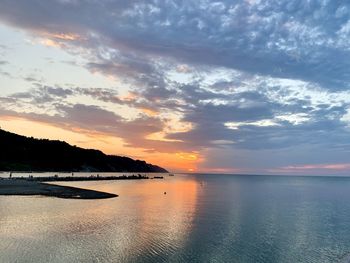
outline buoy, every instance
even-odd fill
[[[164,192],[164,195],[166,195],[166,192]]]

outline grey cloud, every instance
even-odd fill
[[[225,146],[235,149],[276,149],[289,147],[302,144],[324,145],[324,147],[338,147],[349,148],[350,144],[348,143],[349,135],[348,124],[340,119],[346,114],[349,106],[349,102],[342,102],[341,106],[331,103],[322,103],[314,105],[309,97],[288,99],[284,102],[277,102],[273,99],[259,92],[265,92],[257,90],[256,91],[242,92],[226,95],[226,100],[227,104],[222,104],[216,105],[212,103],[201,104],[197,104],[192,108],[187,108],[186,113],[183,120],[193,123],[194,128],[189,131],[169,134],[167,138],[181,140],[192,144],[194,148],[214,148],[223,146],[215,142],[218,141],[230,142],[233,144]],[[303,114],[307,119],[299,123],[293,123],[285,119],[277,118],[280,116],[292,117],[299,114]],[[231,129],[223,124],[230,122],[240,123],[238,129]],[[255,124],[253,122],[270,120],[272,123],[266,126]],[[221,94],[221,98],[225,97]]]
[[[13,77],[9,72],[0,70],[0,75],[1,75],[11,78]]]
[[[40,81],[36,78],[31,76],[27,76],[27,77],[22,78],[26,81],[31,82],[36,82]]]
[[[327,147],[349,147],[347,124],[340,120],[347,112],[350,102],[337,103],[331,100],[327,103],[321,103],[315,104],[311,103],[312,98],[307,95],[303,97],[292,97],[282,102],[276,102],[274,97],[264,95],[265,90],[261,87],[255,90],[222,94],[206,90],[195,84],[174,87],[162,86],[155,88],[146,88],[138,92],[135,100],[123,101],[112,91],[90,90],[85,91],[104,100],[140,108],[148,108],[156,110],[165,109],[184,114],[182,121],[193,123],[193,129],[185,132],[170,132],[166,138],[182,141],[174,143],[178,149],[188,150],[221,147],[226,144],[218,144],[217,141],[232,142],[228,147],[235,149],[276,149],[290,147],[294,145],[306,144],[323,145]],[[303,113],[307,120],[298,124],[285,120],[275,118],[281,115],[285,116]],[[249,124],[251,122],[269,120],[277,124],[273,126],[260,126]],[[229,122],[243,122],[237,130],[230,129],[223,124]],[[150,148],[159,147],[158,142],[149,143]],[[281,90],[282,94],[292,95],[292,91]],[[214,104],[216,99],[222,100],[225,104]],[[177,101],[182,101],[181,105]]]
[[[37,0],[27,1],[17,1],[1,0],[0,4],[2,21],[36,31],[48,31],[54,33],[76,33],[84,36],[85,41],[77,40],[78,45],[104,46],[148,59],[149,55],[174,58],[179,61],[186,61],[193,64],[202,64],[222,66],[262,75],[298,79],[318,83],[325,88],[340,89],[348,88],[349,78],[348,70],[350,61],[347,36],[350,31],[346,29],[349,18],[349,5],[336,1],[268,1],[259,4],[245,1],[230,2],[224,1],[214,3],[206,1],[127,1],[84,1],[68,3],[59,1],[42,3]],[[90,67],[112,68],[110,63],[99,65],[93,63]],[[118,59],[111,57],[111,61]]]
[[[141,116],[131,121],[127,121],[115,113],[94,105],[89,105],[79,104],[69,105],[55,104],[57,113],[51,115],[32,112],[27,113],[10,110],[0,107],[0,116],[5,117],[17,117],[48,124],[70,130],[78,129],[87,133],[85,134],[94,134],[98,133],[111,136],[119,137],[124,139],[125,143],[129,146],[151,150],[157,148],[158,151],[173,151],[174,149],[169,142],[164,143],[159,141],[151,141],[146,138],[149,134],[161,131],[163,128],[163,124],[161,120],[153,117]],[[0,98],[0,100],[9,103],[8,99]]]
[[[108,52],[108,59],[104,58],[99,54],[96,58],[98,62],[90,62],[86,65],[88,69],[94,72],[100,72],[107,75],[128,77],[139,78],[138,74],[152,74],[155,70],[152,64],[148,61],[139,57],[133,55],[127,54],[115,54],[115,52]]]
[[[95,127],[100,127],[107,130],[111,128],[116,126],[121,119],[121,117],[116,115],[112,112],[105,110],[93,105],[76,104],[72,106],[64,105],[57,106],[57,110],[62,113],[63,117],[66,118],[67,122],[74,126],[82,127],[83,126],[87,128],[90,127],[94,130],[99,130],[100,128]]]
[[[123,104],[124,102],[118,97],[118,93],[116,91],[112,90],[103,89],[93,88],[75,88],[76,93],[80,94],[81,95],[89,96],[95,99],[106,102],[110,102],[119,104]]]
[[[226,144],[217,143],[218,141],[231,142],[230,147],[234,149],[275,149],[288,147],[301,144],[321,144],[334,147],[349,147],[346,123],[340,120],[347,112],[350,103],[335,104],[331,102],[312,105],[310,96],[298,97],[293,97],[283,102],[277,102],[274,97],[267,97],[263,88],[248,91],[223,93],[218,93],[202,88],[200,84],[182,85],[175,83],[164,84],[154,87],[145,87],[135,92],[135,98],[129,99],[122,99],[115,90],[78,87],[66,89],[58,87],[51,87],[38,85],[37,89],[33,89],[28,92],[17,93],[8,98],[21,99],[23,103],[50,103],[59,114],[65,117],[67,123],[89,130],[97,130],[111,135],[122,136],[129,144],[137,147],[141,145],[148,149],[163,151],[168,147],[169,149],[188,150],[222,147]],[[122,117],[99,107],[80,104],[72,106],[68,104],[62,105],[62,99],[81,95],[89,96],[93,99],[139,109],[149,109],[157,112],[163,110],[171,111],[183,115],[182,121],[191,123],[194,129],[184,132],[169,132],[167,139],[180,140],[175,143],[145,140],[146,135],[164,129],[164,123],[158,118],[141,117],[132,122],[124,122]],[[303,113],[308,119],[300,124],[295,124],[283,119],[275,119],[281,115],[285,116]],[[251,122],[270,120],[276,125],[268,126],[257,126]],[[224,125],[229,122],[241,123],[237,130],[233,130]],[[145,131],[144,135],[137,132],[133,135],[133,129]],[[282,90],[282,94],[291,95],[291,91]],[[152,126],[147,126],[152,119]],[[122,133],[123,126],[127,132]],[[215,100],[222,101],[217,104]]]
[[[115,113],[97,106],[78,104],[53,105],[59,114],[55,116],[22,115],[31,118],[43,118],[48,122],[56,122],[65,126],[73,125],[88,130],[93,130],[124,138],[128,145],[155,151],[222,149],[243,152],[274,152],[276,157],[281,149],[297,149],[310,148],[344,152],[350,149],[348,124],[341,119],[349,109],[349,99],[333,100],[337,92],[348,90],[350,81],[349,67],[350,63],[350,5],[341,1],[273,1],[203,1],[56,1],[22,0],[18,1],[0,0],[0,21],[65,44],[70,52],[77,52],[76,47],[86,49],[84,55],[88,62],[85,66],[88,70],[118,77],[131,86],[136,98],[124,99],[114,90],[87,88],[68,89],[40,86],[35,90],[15,94],[7,100],[16,99],[38,103],[53,103],[70,97],[84,95],[102,101],[139,109],[149,109],[155,112],[170,112],[183,116],[181,121],[191,123],[194,129],[183,132],[169,132],[167,139],[181,140],[174,142],[155,141],[144,139],[147,135],[161,130],[165,127],[162,119],[143,116],[128,122]],[[328,101],[315,102],[315,98],[287,86],[272,85],[269,81],[274,78],[285,78],[304,81],[307,90],[328,91]],[[185,70],[181,73],[196,75],[190,83],[185,84],[170,80],[166,73],[169,68],[177,69],[178,64],[190,64],[191,72]],[[236,74],[208,85],[204,79],[209,70],[221,67]],[[304,114],[307,120],[297,124],[277,116],[291,116]],[[224,125],[228,122],[243,122],[236,131]],[[273,121],[275,125],[261,126],[252,123],[266,120]],[[76,34],[81,36],[75,39],[65,39],[59,34]]]
[[[198,106],[195,111],[185,117],[186,121],[194,122],[207,123],[220,123],[231,122],[252,121],[271,118],[274,117],[269,107],[264,105],[252,107],[243,107],[232,105],[217,105],[207,104],[202,106]]]
[[[47,93],[53,96],[60,97],[64,97],[64,98],[68,96],[73,94],[73,91],[69,89],[65,89],[60,87],[51,87],[45,86],[44,88]]]
[[[36,84],[37,88],[33,88],[26,92],[19,92],[11,95],[12,98],[23,99],[27,99],[31,102],[37,104],[37,103],[41,104],[50,103],[58,99],[66,98],[74,93],[71,89],[66,89],[59,87],[52,87],[39,84]]]

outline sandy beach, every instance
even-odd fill
[[[22,180],[10,179],[2,179],[0,182],[0,195],[39,195],[55,197],[73,199],[101,199],[117,197],[119,195],[97,191],[78,188],[66,186],[62,186],[33,181]]]

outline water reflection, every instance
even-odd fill
[[[31,197],[1,197],[0,208],[1,215],[0,234],[0,241],[7,240],[0,245],[1,250],[0,259],[10,259],[15,256],[33,262],[47,262],[48,257],[53,262],[91,261],[91,257],[108,262],[135,262],[156,259],[165,260],[183,246],[191,231],[192,224],[195,217],[198,187],[198,182],[193,179],[184,179],[173,178],[165,180],[124,181],[108,182],[96,182],[60,183],[81,187],[116,193],[120,195],[118,198],[105,200],[65,200],[53,198]]]
[[[103,200],[64,200],[55,198],[31,197],[0,197],[0,262],[195,262],[338,262],[350,253],[350,205],[349,178],[306,178],[254,176],[216,176],[212,175],[182,176],[178,175],[164,180],[144,180],[130,181],[61,183],[120,194],[118,198]]]

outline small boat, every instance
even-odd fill
[[[169,176],[173,176],[175,175],[170,173]]]

